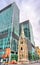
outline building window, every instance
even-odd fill
[[[22,50],[23,50],[22,46],[21,49]]]
[[[23,41],[20,43],[23,44]]]

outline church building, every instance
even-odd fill
[[[23,28],[22,26],[21,34],[19,38],[18,45],[18,62],[27,62],[28,60],[28,52],[27,41],[26,37],[25,37]]]

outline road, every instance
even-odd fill
[[[40,65],[40,63],[31,63],[33,64],[29,63],[31,64],[5,64],[6,65]],[[3,64],[1,64],[0,62],[0,65],[5,65]]]
[[[32,64],[18,64],[21,65],[40,65],[40,63],[34,63]]]
[[[28,64],[31,65],[40,65],[40,63],[34,63],[32,64]]]
[[[16,64],[19,65],[40,65],[40,63],[34,63],[32,64]]]

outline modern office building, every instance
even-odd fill
[[[35,51],[35,46],[33,34],[31,23],[30,24],[29,20],[27,20],[25,21],[21,23],[20,22],[20,27],[19,32],[20,30],[19,34],[20,36],[21,30],[22,25],[23,27],[25,36],[28,40],[28,48],[30,52],[34,53]]]
[[[18,48],[17,50],[19,36],[19,9],[14,1],[13,3],[12,3],[4,8],[0,11],[0,61],[1,59],[3,54],[5,54],[5,49],[7,48],[11,48],[11,57],[13,54],[17,54],[17,52]]]
[[[31,23],[29,21],[30,20],[25,21],[21,23],[20,24],[20,30],[19,35],[21,31],[21,26],[23,25],[25,35],[33,44],[34,46],[35,44],[34,45],[34,40],[33,33]]]

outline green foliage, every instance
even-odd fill
[[[32,53],[30,52],[28,52],[28,57],[30,61],[32,58]]]

